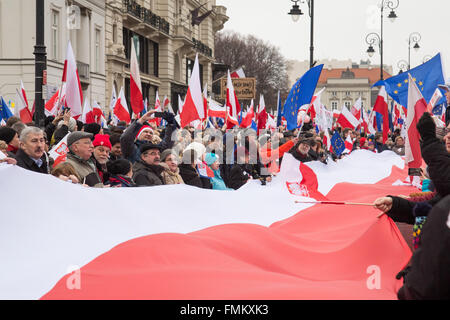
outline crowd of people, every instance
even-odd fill
[[[56,116],[47,117],[43,129],[31,123],[23,124],[18,117],[10,117],[5,126],[0,127],[0,149],[6,157],[0,160],[38,173],[49,174],[65,181],[90,187],[136,187],[178,184],[185,184],[205,189],[226,190],[238,190],[250,180],[257,179],[265,186],[279,171],[283,155],[288,152],[301,162],[318,161],[325,163],[336,161],[346,156],[349,152],[338,155],[324,146],[324,132],[317,133],[312,123],[305,123],[300,128],[290,131],[281,125],[275,132],[265,130],[260,132],[250,129],[215,127],[198,130],[191,126],[180,129],[173,114],[164,111],[161,116],[165,126],[158,126],[153,110],[148,112],[138,119],[133,120],[130,125],[120,122],[105,129],[96,123],[84,124],[72,118],[67,110]],[[446,128],[437,128],[431,116],[425,112],[417,127],[420,134],[422,155],[427,167],[422,177],[423,192],[405,199],[397,196],[387,196],[376,200],[373,206],[387,213],[393,220],[414,224],[417,238],[416,249],[409,272],[404,271],[405,285],[399,292],[399,298],[425,298],[436,295],[428,289],[437,285],[433,282],[429,283],[423,280],[425,271],[430,275],[447,273],[440,278],[439,297],[449,297],[450,284],[448,270],[441,270],[450,266],[450,255],[438,256],[444,253],[436,250],[449,250],[450,223],[445,231],[442,219],[449,210],[450,178],[450,125]],[[389,133],[389,139],[383,144],[383,134],[379,132],[370,136],[359,130],[336,128],[344,141],[350,136],[354,150],[363,149],[378,153],[390,150],[401,156],[405,155],[405,140],[399,128]],[[65,160],[58,163],[49,156],[49,150],[66,137],[68,151]],[[442,264],[432,263],[433,259],[441,259]]]

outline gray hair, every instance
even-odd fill
[[[14,123],[11,127],[11,129],[15,130],[20,137],[22,131],[26,128],[28,127],[22,122],[21,121]]]
[[[20,141],[23,142],[25,142],[30,134],[40,134],[44,135],[44,131],[41,129],[37,127],[29,126],[31,127],[27,127],[21,131],[20,137]]]

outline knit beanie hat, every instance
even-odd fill
[[[100,125],[96,123],[89,123],[84,125],[84,132],[92,133],[94,136],[99,134],[99,133],[101,129],[101,125]]]
[[[119,160],[111,161],[107,162],[107,167],[108,173],[112,174],[113,175],[125,175],[129,173],[131,169],[131,162],[125,159],[117,159]]]
[[[210,166],[217,161],[218,161],[218,156],[216,154],[212,153],[207,153],[205,157],[205,162]]]
[[[1,127],[0,128],[0,140],[2,140],[6,142],[8,144],[13,140],[16,134],[17,134],[15,130],[5,126]]]
[[[103,135],[97,134],[94,139],[93,144],[94,147],[103,146],[108,147],[111,151],[112,147],[111,142],[110,143],[109,135]]]

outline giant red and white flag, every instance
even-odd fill
[[[343,106],[338,118],[336,122],[340,124],[342,128],[346,128],[355,129],[357,128],[359,124],[359,120],[355,118],[355,116],[348,110],[346,106]]]
[[[228,69],[227,86],[226,106],[230,108],[230,110],[232,117],[237,119],[241,109],[240,106],[238,99],[235,93],[234,87],[232,81],[229,70]]]
[[[70,41],[68,43],[63,75],[62,82],[65,83],[65,105],[70,108],[70,112],[72,117],[77,118],[82,114],[82,110],[83,96],[81,84],[79,78],[76,61]]]
[[[124,93],[123,86],[120,91],[114,107],[113,113],[117,118],[120,121],[125,121],[128,125],[131,121],[130,114]]]
[[[387,143],[386,142],[388,138],[389,130],[389,117],[388,106],[387,93],[385,89],[385,86],[381,86],[379,93],[374,106],[373,111],[377,112],[381,114],[383,119],[383,143]]]
[[[411,75],[409,73],[408,100],[406,126],[407,130],[405,142],[405,163],[411,168],[420,168],[422,164],[422,159],[420,145],[420,135],[416,126],[423,114],[427,109],[427,104]]]
[[[16,89],[16,103],[14,111],[15,116],[19,117],[24,124],[32,122],[32,115],[29,108],[25,90],[23,84],[22,80],[21,82],[21,86],[20,90]]]
[[[130,103],[134,114],[138,115],[144,110],[143,99],[142,88],[140,75],[139,66],[137,59],[137,56],[134,44],[134,41],[131,41],[130,69]]]
[[[189,84],[188,91],[186,95],[184,104],[182,110],[180,114],[181,120],[181,126],[183,128],[191,123],[192,121],[204,119],[205,118],[203,97],[200,80],[200,71],[198,59],[198,55],[197,53]]]
[[[358,150],[329,167],[317,162],[301,163],[288,153],[284,155],[280,173],[265,187],[257,180],[251,180],[237,191],[206,190],[186,185],[170,185],[147,188],[114,188],[95,190],[62,181],[50,175],[38,174],[16,166],[0,166],[0,190],[9,190],[8,200],[2,204],[4,212],[17,212],[21,214],[2,214],[0,226],[0,273],[7,276],[0,277],[0,299],[163,299],[174,300],[217,299],[221,300],[322,299],[394,299],[403,282],[394,276],[410,262],[411,251],[394,223],[385,214],[378,219],[379,211],[371,207],[330,204],[314,205],[294,202],[327,198],[331,201],[372,202],[377,198],[389,194],[409,194],[418,190],[410,186],[392,186],[395,181],[404,177],[407,170],[401,158],[392,153],[376,154],[366,150]],[[36,215],[35,204],[47,194],[52,194],[52,203]],[[76,201],[67,207],[67,194],[76,199],[96,199],[89,202],[89,215],[79,213],[86,207],[86,201]],[[378,266],[380,288],[374,287],[369,266]],[[152,204],[152,210],[136,200],[143,199]],[[214,215],[208,210],[199,210],[199,204],[204,208],[214,208]]]

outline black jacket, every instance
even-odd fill
[[[294,157],[295,159],[301,162],[308,162],[313,161],[313,160],[309,154],[309,153],[306,155],[304,155],[299,152],[298,151],[298,147],[299,143],[298,143],[288,152],[291,153]]]
[[[450,228],[449,224],[450,218],[450,196],[447,196],[435,205],[429,214],[426,222],[423,227],[421,234],[421,245],[414,253],[412,258],[411,265],[404,278],[404,284],[398,293],[398,298],[402,300],[405,299],[434,299],[432,300],[441,299],[450,300],[450,294]]]
[[[38,166],[33,159],[28,156],[22,149],[19,149],[15,155],[15,158],[17,162],[17,165],[25,169],[39,173],[43,173],[46,174],[50,173],[50,170],[46,155],[45,153],[41,156],[42,164],[39,168]]]
[[[163,166],[156,165],[150,165],[140,160],[134,164],[133,169],[134,174],[133,175],[133,179],[137,186],[150,186],[163,185],[164,183],[161,174],[164,170]]]
[[[239,164],[234,164],[231,168],[229,175],[229,178],[227,186],[228,187],[236,190],[243,186],[250,178],[251,176],[250,174],[252,170],[252,166],[251,165]]]
[[[189,164],[180,164],[179,166],[180,172],[179,172],[185,184],[198,187],[201,188],[208,189],[212,189],[212,185],[209,179],[200,177],[196,169],[194,168]]]

